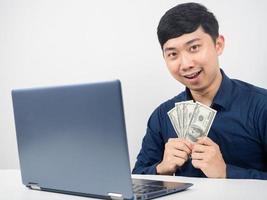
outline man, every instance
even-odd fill
[[[164,60],[172,76],[186,87],[185,91],[160,105],[152,114],[148,122],[147,131],[142,144],[142,148],[137,158],[133,173],[145,174],[178,175],[185,176],[219,178],[244,178],[267,179],[267,90],[252,85],[241,81],[228,78],[220,68],[218,56],[222,54],[224,47],[224,37],[218,33],[218,23],[214,15],[202,5],[195,3],[185,3],[168,10],[161,19],[158,26],[158,38],[162,48]],[[201,137],[194,143],[182,138],[178,138],[167,114],[175,105],[175,103],[189,100],[193,100],[206,105],[217,111],[217,113],[207,137]]]

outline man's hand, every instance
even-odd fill
[[[168,141],[165,145],[165,147],[163,159],[160,164],[156,167],[157,174],[166,175],[171,175],[175,172],[177,168],[183,165],[187,160],[189,155],[191,154],[192,144],[188,141],[184,139],[178,138],[172,138],[168,140]]]
[[[206,137],[202,137],[198,139],[198,141],[193,145],[192,152],[192,156],[191,154],[192,160],[192,164],[195,168],[199,168],[207,177],[212,178],[226,178],[226,165],[222,156],[219,146],[210,139],[210,138]]]

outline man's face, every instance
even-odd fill
[[[182,35],[182,36],[176,38],[170,39],[163,45],[163,53],[165,61],[169,70],[173,77],[187,87],[192,91],[199,92],[206,92],[215,85],[218,80],[220,76],[220,70],[218,60],[218,56],[222,53],[224,45],[224,38],[221,36],[218,37],[215,44],[210,35],[209,35],[203,31],[203,30],[200,26],[197,30],[191,33]]]

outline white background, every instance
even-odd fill
[[[19,168],[11,96],[11,89],[16,88],[57,85],[92,82],[119,78],[122,82],[126,122],[131,163],[132,168],[140,148],[142,139],[145,133],[147,121],[152,111],[162,102],[178,94],[183,90],[183,86],[173,79],[165,66],[157,39],[156,30],[160,17],[170,8],[184,1],[150,0],[60,0],[0,0],[0,168]],[[267,33],[266,24],[267,14],[266,10],[267,4],[265,0],[254,1],[250,0],[238,0],[224,1],[205,0],[196,2],[202,3],[215,13],[220,25],[220,33],[224,35],[226,40],[226,45],[224,53],[220,58],[220,64],[228,76],[246,81],[265,88],[267,87],[266,68],[264,61],[267,55]]]

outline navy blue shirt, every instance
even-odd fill
[[[219,89],[213,100],[211,107],[217,111],[217,113],[208,135],[214,142],[218,144],[226,164],[226,170],[227,178],[244,178],[267,179],[267,90],[263,89],[241,81],[228,78],[221,69],[223,79]],[[187,89],[175,97],[163,103],[153,112],[148,121],[146,134],[143,139],[141,150],[137,158],[133,173],[140,174],[156,174],[156,166],[163,160],[164,146],[169,138],[178,138],[168,117],[167,112],[175,106],[175,103],[192,99],[191,92]],[[206,177],[202,171],[193,167],[190,159],[181,167],[174,173],[178,176]]]

